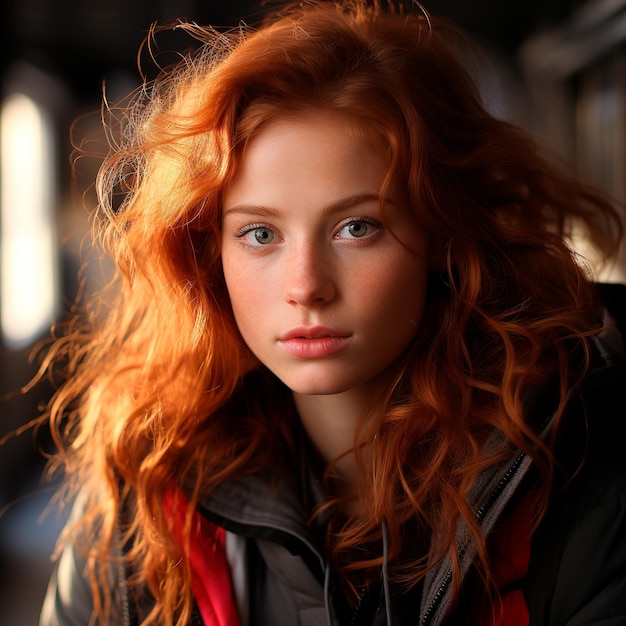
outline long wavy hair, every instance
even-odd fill
[[[249,352],[236,328],[220,263],[221,196],[240,166],[248,141],[273,119],[319,109],[343,113],[356,132],[372,136],[387,154],[388,172],[382,194],[396,183],[406,188],[414,215],[433,240],[441,242],[445,267],[431,277],[427,307],[417,338],[394,366],[387,394],[359,431],[355,445],[374,440],[367,466],[367,510],[335,527],[328,538],[329,559],[344,578],[373,576],[381,559],[354,560],[354,548],[379,540],[382,519],[388,528],[390,572],[402,585],[413,586],[433,564],[450,554],[457,584],[459,576],[454,539],[457,521],[464,518],[473,534],[487,583],[489,579],[488,554],[466,499],[480,471],[507,458],[513,446],[532,454],[541,475],[539,501],[545,507],[553,469],[549,444],[527,420],[524,400],[530,389],[555,376],[561,392],[556,421],[563,410],[566,392],[584,372],[588,359],[585,338],[599,329],[589,271],[572,250],[570,238],[577,228],[607,256],[615,251],[621,230],[613,203],[545,158],[525,132],[488,114],[464,65],[465,48],[458,30],[425,14],[357,0],[306,1],[284,8],[260,25],[223,32],[184,22],[174,26],[189,33],[199,46],[138,91],[123,108],[106,110],[111,149],[98,174],[97,236],[117,268],[114,287],[97,295],[56,339],[45,366],[63,362],[66,379],[50,403],[49,416],[69,486],[82,494],[84,515],[70,529],[83,529],[97,614],[107,615],[106,568],[121,508],[131,509],[127,531],[136,584],[146,584],[158,602],[145,623],[184,624],[192,610],[189,569],[182,566],[163,511],[163,498],[172,479],[187,490],[190,505],[224,481],[277,466],[292,467],[294,440],[290,396]],[[402,550],[414,521],[431,554]],[[504,434],[502,446],[486,455],[482,445],[493,428]],[[571,362],[577,347],[583,359]]]

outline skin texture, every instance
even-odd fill
[[[352,447],[356,423],[374,400],[389,367],[415,337],[424,311],[429,264],[427,236],[413,220],[402,192],[392,192],[385,205],[385,225],[381,219],[379,195],[386,169],[384,152],[349,130],[347,120],[335,113],[320,111],[269,123],[247,146],[240,171],[225,193],[222,250],[224,274],[236,321],[243,338],[256,357],[292,390],[303,423],[323,457],[330,459]]]

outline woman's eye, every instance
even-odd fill
[[[352,220],[341,227],[337,236],[344,238],[362,238],[375,232],[380,227],[376,224],[365,220]]]
[[[269,228],[261,226],[256,226],[243,229],[239,236],[251,245],[263,245],[272,243],[275,236],[274,232]]]

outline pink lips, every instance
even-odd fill
[[[289,353],[294,356],[302,358],[318,358],[331,355],[341,350],[346,347],[350,340],[350,335],[341,331],[337,331],[321,327],[302,327],[292,329],[279,339],[279,344]]]

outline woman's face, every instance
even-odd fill
[[[222,248],[224,276],[240,334],[256,357],[297,394],[332,394],[360,390],[366,393],[413,339],[419,328],[425,303],[428,266],[428,236],[415,224],[403,193],[396,192],[386,199],[384,226],[379,209],[379,195],[386,169],[383,152],[348,131],[346,119],[334,113],[322,111],[270,123],[247,145],[241,167],[224,196]]]

